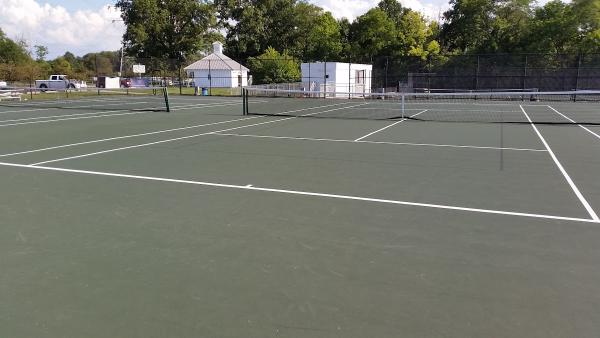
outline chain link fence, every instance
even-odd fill
[[[297,69],[289,76],[272,76],[279,79],[276,84],[256,78],[253,82],[253,74],[264,73],[265,69],[258,70],[249,59],[224,64],[221,60],[208,60],[198,63],[201,57],[188,60],[127,57],[114,53],[109,57],[98,55],[93,58],[82,59],[69,77],[87,82],[93,88],[101,76],[121,77],[121,86],[165,86],[174,88],[171,92],[192,95],[241,95],[241,87],[250,86],[279,89],[297,90],[352,92],[427,92],[472,91],[566,91],[581,89],[600,90],[600,54],[493,54],[471,55],[437,55],[426,58],[414,57],[377,57],[370,60],[331,60],[306,64],[301,68],[302,62],[290,59]],[[29,65],[0,64],[0,79],[25,86],[35,85],[35,79],[44,79],[56,70],[46,65],[33,63]],[[134,73],[134,65],[145,65],[145,73]],[[199,64],[199,69],[183,69],[193,63]],[[280,59],[272,61],[275,66]],[[275,67],[272,72],[281,71]]]

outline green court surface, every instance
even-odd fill
[[[491,123],[353,119],[242,115],[242,98],[171,96],[171,113],[118,108],[102,111],[93,107],[66,109],[0,106],[0,337],[596,337],[600,331],[600,179],[600,130],[597,124]],[[555,119],[574,119],[600,112],[598,104],[561,103],[527,105],[516,103],[509,108],[532,117],[553,114]],[[331,103],[312,101],[310,113],[329,110]],[[252,98],[256,109],[281,100]],[[339,100],[336,109],[357,105],[354,100]]]

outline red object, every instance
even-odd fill
[[[123,87],[128,88],[132,86],[132,84],[131,79],[125,78],[123,79],[121,79],[120,83],[121,87]]]

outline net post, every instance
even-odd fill
[[[165,99],[166,112],[169,113],[171,112],[170,107],[169,97],[168,93],[168,89],[169,88],[165,87],[163,89],[164,100]]]
[[[246,89],[244,88],[242,88],[242,116],[247,115],[246,112]]]
[[[249,112],[249,91],[250,90],[246,89],[245,97],[246,105],[246,115],[247,115],[251,114]]]

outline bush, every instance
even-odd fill
[[[277,83],[296,82],[300,81],[301,75],[299,64],[297,60],[290,56],[285,51],[283,55],[270,46],[264,53],[257,57],[249,59],[249,64],[254,83],[259,84]]]

